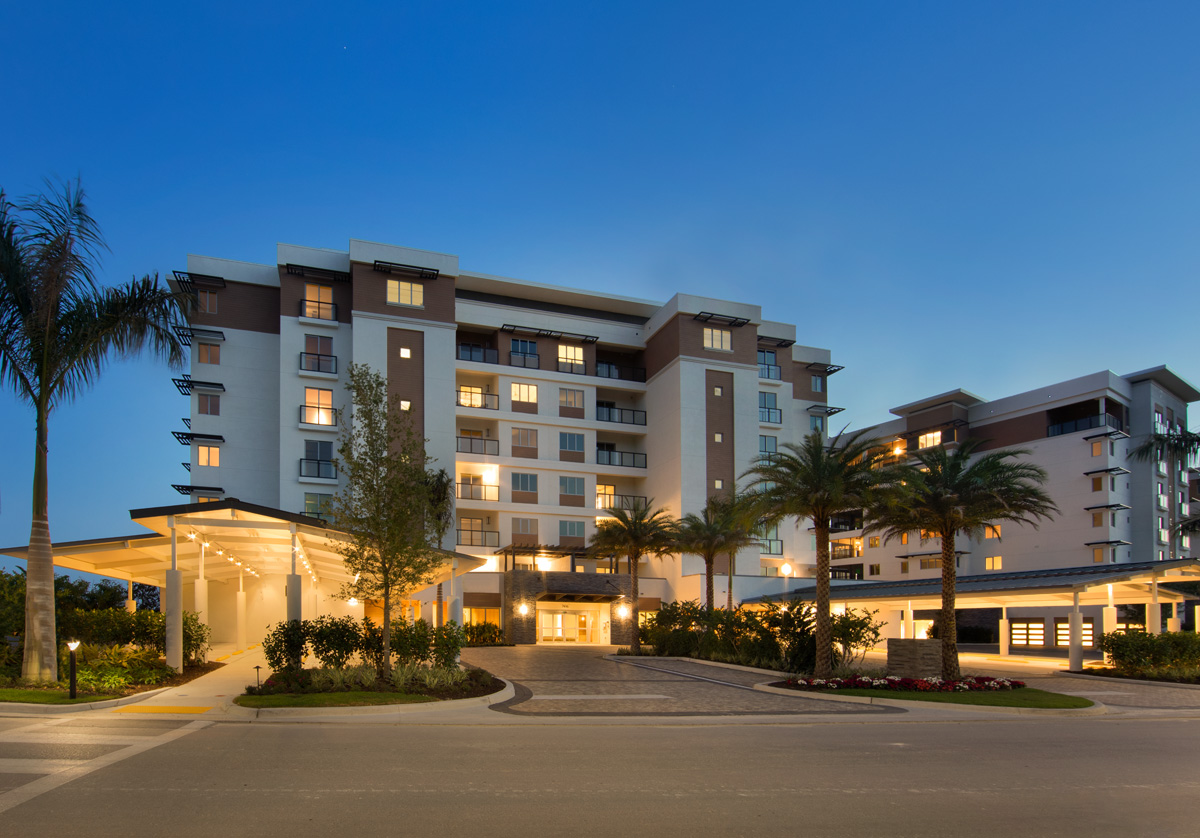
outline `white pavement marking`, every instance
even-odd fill
[[[650,694],[605,694],[579,695],[534,695],[528,700],[633,700],[656,699],[671,699],[671,696]]]
[[[137,743],[81,763],[75,767],[62,770],[18,787],[0,795],[0,814],[38,796],[95,771],[170,742],[211,725],[209,721],[194,721],[184,726],[154,737],[138,737]],[[6,739],[6,741],[24,741],[57,742],[62,741],[56,738],[35,740],[17,739]],[[122,737],[129,740],[134,737]],[[39,759],[32,762],[44,762]]]
[[[86,760],[72,759],[0,758],[0,773],[33,774],[51,774],[63,770],[81,765]]]
[[[0,742],[19,743],[54,744],[97,745],[128,745],[143,742],[154,737],[143,735],[136,736],[126,735],[90,734],[54,731],[41,733],[36,731],[14,733],[10,732],[0,733]]]

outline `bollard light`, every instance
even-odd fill
[[[256,672],[256,687],[260,688],[261,686],[260,674],[261,666],[257,665],[254,668]]]
[[[80,644],[79,640],[71,640],[66,643],[70,652],[69,673],[69,698],[74,700],[77,696],[77,663],[76,651]]]

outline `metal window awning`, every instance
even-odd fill
[[[207,434],[203,434],[181,431],[172,431],[172,435],[183,445],[189,445],[194,442],[217,443],[225,443],[225,438],[221,435]]]
[[[223,494],[225,490],[221,487],[203,486],[180,484],[172,484],[172,487],[181,494],[188,495],[199,492],[218,493]]]
[[[702,322],[712,322],[732,327],[741,327],[747,325],[751,321],[747,318],[744,318],[704,311],[696,314],[693,319]]]
[[[1086,542],[1085,546],[1093,547],[1102,546],[1119,546],[1130,545],[1131,542],[1119,539],[1117,540],[1109,540],[1090,542]]]
[[[176,282],[181,288],[189,293],[195,293],[196,285],[208,288],[223,288],[227,286],[224,277],[208,275],[185,271],[175,270],[173,274]]]
[[[536,600],[540,602],[572,602],[589,603],[614,602],[625,598],[625,594],[615,593],[564,593],[544,592],[536,595]]]
[[[933,551],[917,553],[912,553],[901,555],[897,555],[896,557],[901,559],[916,558],[925,558],[935,556],[940,557],[942,554],[940,550],[938,551]],[[959,556],[970,555],[969,551],[956,550],[954,555]]]
[[[292,275],[338,282],[350,282],[350,274],[346,272],[289,263],[284,266],[287,274]]]
[[[208,329],[192,327],[176,327],[174,331],[184,345],[191,346],[193,338],[206,341],[224,341],[225,337],[223,332],[219,330]]]
[[[781,348],[786,348],[795,344],[796,340],[759,335],[757,339],[760,344],[772,345]]]
[[[193,380],[190,375],[185,374],[182,378],[173,378],[172,381],[182,395],[189,395],[195,390],[208,390],[224,392],[225,388],[222,383],[205,381]]]
[[[1086,476],[1092,476],[1102,474],[1120,475],[1121,474],[1130,474],[1129,470],[1123,467],[1116,466],[1112,467],[1092,470],[1083,473]]]
[[[598,343],[598,336],[566,332],[541,328],[516,325],[507,323],[500,327],[500,331],[516,334],[525,334],[542,337],[571,340],[589,344]]]
[[[1120,430],[1111,429],[1107,431],[1083,437],[1084,442],[1104,438],[1111,438],[1116,439],[1129,438],[1130,435],[1127,432]]]
[[[441,272],[437,269],[379,260],[374,260],[373,271],[391,274],[396,273],[413,275],[422,280],[435,280],[439,278]]]
[[[811,413],[824,415],[825,416],[831,416],[843,411],[845,408],[819,404],[815,404],[808,407],[807,411]]]
[[[806,365],[806,369],[826,375],[831,375],[844,369],[844,366],[840,365],[829,364],[818,362],[811,362]]]
[[[1127,510],[1133,508],[1128,505],[1120,503],[1111,503],[1109,504],[1105,504],[1085,507],[1085,511],[1110,510]]]

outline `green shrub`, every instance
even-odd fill
[[[500,628],[497,624],[489,622],[469,624],[462,626],[464,637],[464,645],[469,647],[475,646],[501,645],[504,641],[503,635]]]
[[[453,620],[433,630],[430,647],[430,656],[432,667],[457,670],[458,661],[463,644],[463,633],[461,627]]]
[[[308,650],[308,622],[298,620],[288,620],[277,624],[263,640],[262,645],[267,664],[274,673],[281,673],[287,671],[300,671],[303,659]]]
[[[391,648],[394,655],[401,661],[427,662],[431,659],[434,634],[432,626],[425,620],[419,619],[411,623],[401,620],[391,623]]]
[[[1115,669],[1122,674],[1134,676],[1168,673],[1200,667],[1200,635],[1189,632],[1168,632],[1157,635],[1150,634],[1140,630],[1106,633],[1101,637],[1100,647],[1110,658]]]
[[[308,623],[308,639],[313,654],[323,666],[338,669],[345,668],[350,659],[362,647],[362,631],[358,622],[350,616],[339,618],[324,615]]]

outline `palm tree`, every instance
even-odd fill
[[[680,552],[699,556],[705,561],[706,589],[706,603],[710,612],[714,607],[714,563],[717,556],[723,552],[729,555],[729,597],[732,598],[732,583],[735,557],[738,551],[759,544],[759,539],[754,526],[750,524],[737,499],[720,496],[714,496],[709,498],[701,512],[687,514],[679,523],[678,546]]]
[[[673,552],[676,544],[677,523],[663,507],[651,512],[652,500],[635,505],[632,509],[615,508],[608,511],[610,516],[599,522],[588,551],[594,556],[622,555],[628,558],[631,579],[632,617],[632,635],[631,650],[634,655],[640,654],[638,565],[643,555],[664,556]]]
[[[1137,460],[1168,460],[1177,465],[1192,463],[1200,452],[1200,433],[1184,430],[1172,431],[1165,433],[1152,433],[1127,455]],[[1173,528],[1177,534],[1200,533],[1200,514],[1195,514],[1177,521]]]
[[[941,445],[915,452],[912,463],[898,467],[903,480],[868,510],[868,529],[882,531],[887,540],[918,529],[924,537],[941,539],[942,608],[938,621],[942,652],[942,678],[960,678],[956,640],[955,598],[956,594],[956,535],[960,532],[974,539],[982,539],[988,529],[1004,522],[1037,526],[1038,520],[1050,518],[1059,509],[1041,487],[1048,476],[1045,470],[1034,464],[1015,461],[1030,452],[1016,449],[994,451],[974,456],[984,440],[970,440],[951,450]]]
[[[173,329],[186,324],[186,296],[161,287],[155,274],[116,288],[100,288],[95,281],[99,254],[105,247],[98,227],[87,211],[83,190],[77,181],[12,205],[0,190],[0,378],[33,407],[37,419],[27,586],[23,677],[43,681],[57,681],[53,561],[48,512],[48,420],[53,410],[92,385],[112,357],[131,357],[147,346],[177,368],[185,359],[184,345]]]
[[[844,437],[840,433],[827,443],[820,433],[814,431],[798,445],[790,443],[743,474],[759,482],[747,497],[751,507],[766,525],[775,525],[785,518],[812,519],[815,534],[817,554],[815,620],[816,655],[814,677],[828,678],[832,670],[832,629],[830,611],[830,555],[829,536],[832,517],[861,509],[871,504],[875,492],[890,483],[892,470],[883,466],[886,449],[879,441],[860,432]]]

